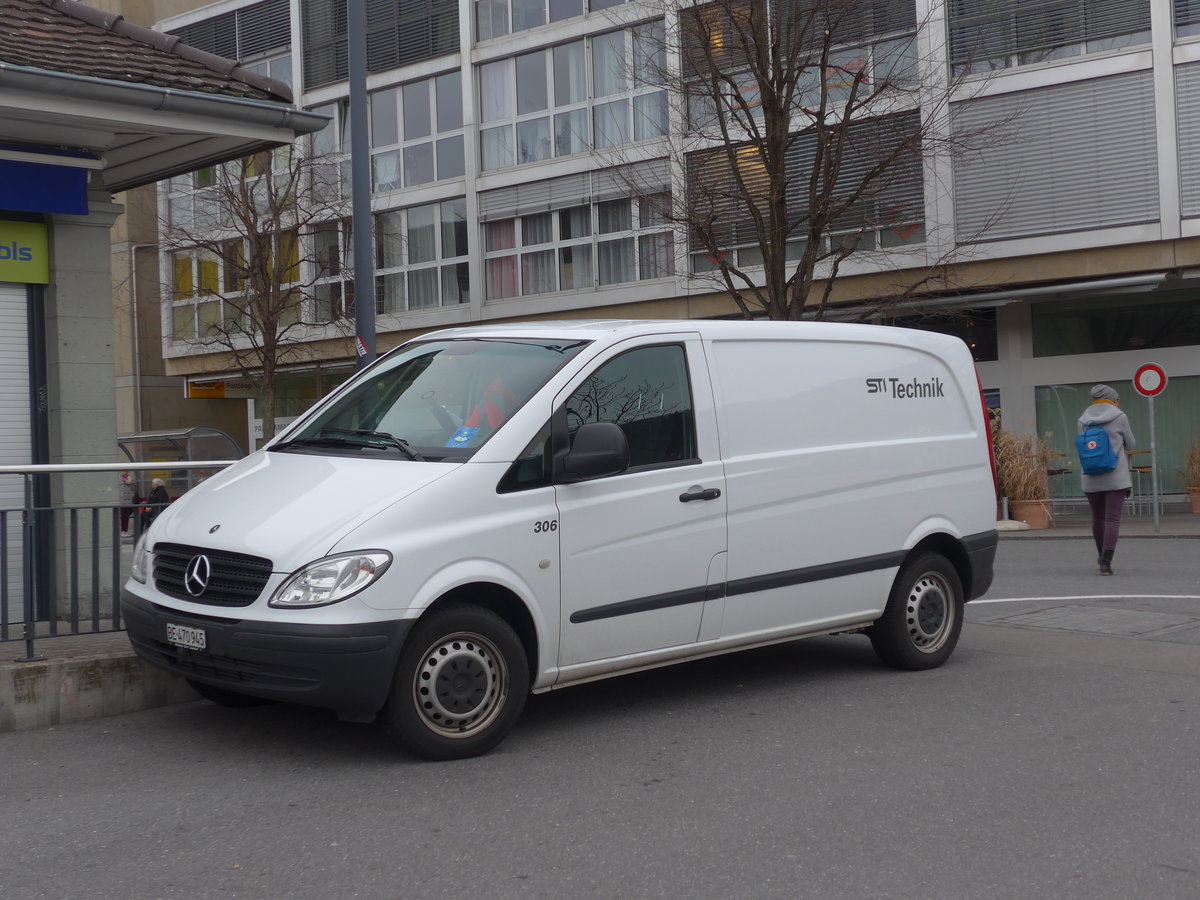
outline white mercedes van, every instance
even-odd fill
[[[259,450],[190,491],[164,511],[138,545],[121,606],[131,642],[141,658],[185,677],[203,697],[229,705],[278,700],[331,708],[352,721],[380,717],[399,743],[418,755],[446,760],[486,752],[514,726],[528,695],[594,679],[812,635],[862,631],[886,663],[911,670],[938,666],[952,654],[962,626],[964,604],[989,588],[997,540],[989,431],[972,360],[963,342],[943,335],[884,327],[818,323],[642,321],[512,324],[445,330],[411,341],[380,358]]]

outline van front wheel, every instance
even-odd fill
[[[529,687],[528,662],[521,642],[507,622],[489,609],[456,603],[435,612],[413,629],[400,657],[392,687],[382,715],[385,728],[405,748],[416,755],[435,760],[459,759],[482,754],[496,746],[511,730],[524,707]]]
[[[964,599],[961,580],[954,566],[939,554],[924,554],[909,561],[900,569],[882,617],[867,630],[875,652],[884,662],[897,668],[915,670],[935,668],[947,660],[955,648],[962,628]]]

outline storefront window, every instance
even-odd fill
[[[1155,400],[1155,440],[1160,494],[1178,494],[1184,491],[1182,468],[1187,447],[1195,440],[1200,426],[1200,376],[1170,378],[1167,388]],[[1066,470],[1052,477],[1052,495],[1058,497],[1082,497],[1078,460],[1074,446],[1078,418],[1090,404],[1090,392],[1093,382],[1039,386],[1035,388],[1036,421],[1038,434],[1047,435],[1056,455],[1050,468]],[[1151,491],[1151,469],[1149,407],[1147,400],[1139,395],[1128,380],[1104,379],[1120,393],[1122,410],[1128,417],[1137,445],[1130,459],[1132,466],[1147,470],[1134,478],[1134,491]]]
[[[885,320],[883,324],[929,331],[959,337],[967,344],[976,362],[994,361],[998,359],[996,312],[993,308],[980,310],[966,310],[952,315],[903,317]]]
[[[1177,347],[1200,344],[1200,308],[1189,290],[1110,297],[1090,297],[1034,304],[1031,308],[1034,357],[1044,357]]]

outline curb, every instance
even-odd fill
[[[182,678],[143,663],[131,651],[111,650],[32,662],[0,661],[0,733],[48,727],[196,700],[197,696]]]

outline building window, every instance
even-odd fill
[[[913,112],[864,121],[849,127],[835,185],[828,189],[819,181],[818,192],[823,196],[821,215],[839,214],[824,232],[822,254],[842,248],[851,252],[899,248],[925,243],[924,192],[918,114]],[[686,160],[690,221],[703,224],[691,237],[691,271],[698,274],[714,271],[726,254],[736,253],[736,266],[762,265],[763,236],[749,207],[764,205],[770,184],[758,147],[747,144],[732,149],[724,147],[689,154]],[[798,136],[786,152],[784,165],[789,192],[787,198],[790,229],[784,240],[789,261],[801,258],[808,221],[806,192],[815,157],[816,135],[809,133]],[[869,175],[883,159],[889,159],[884,177]],[[732,176],[735,165],[741,181]]]
[[[225,346],[237,344],[240,337],[259,332],[262,321],[274,314],[275,296],[265,296],[255,301],[246,297],[247,266],[264,267],[279,283],[268,289],[279,298],[278,329],[301,322],[300,249],[298,236],[294,229],[278,233],[264,242],[266,263],[248,259],[248,244],[242,239],[209,242],[203,247],[175,251],[170,254],[172,277],[170,297],[171,339],[178,342],[218,343]]]
[[[487,171],[658,138],[667,133],[667,96],[660,83],[663,22],[657,21],[485,64],[479,67],[481,107],[481,168]],[[633,60],[643,63],[630,72]]]
[[[367,72],[383,72],[416,62],[453,53],[459,51],[458,3],[454,0],[418,0],[404,3],[367,3],[366,12]],[[345,0],[301,0],[301,12],[304,88],[310,90],[345,79],[348,75],[347,24]]]
[[[475,16],[477,40],[484,41],[547,24],[562,21],[622,4],[626,0],[475,0]]]
[[[376,277],[376,312],[383,314],[459,305],[470,302],[469,268],[468,264],[469,246],[465,199],[460,198],[443,202],[382,212],[375,217]]]
[[[370,100],[372,191],[378,193],[463,176],[465,169],[461,84],[461,74],[457,71],[371,93]]]
[[[920,84],[917,61],[915,8],[912,2],[879,0],[855,4],[853,9],[838,7],[838,18],[831,26],[829,53],[824,65],[799,63],[796,106],[800,110],[845,104],[857,87],[860,100],[864,92],[894,88],[910,93]],[[719,120],[736,129],[747,127],[747,118],[761,116],[761,94],[749,60],[768,40],[767,33],[747,28],[745,22],[754,22],[755,8],[747,3],[708,3],[687,9],[680,17],[682,69],[687,82],[684,86],[687,128],[692,132],[722,139]],[[810,18],[815,14],[808,7],[782,6],[774,27],[805,32],[801,39],[822,40]],[[714,69],[720,72],[716,90],[711,83]],[[796,119],[802,123],[812,120],[800,111]],[[814,55],[824,49],[815,45]]]
[[[290,52],[265,59],[243,63],[243,69],[286,83],[290,86],[292,82],[292,58]]]
[[[355,317],[355,300],[353,238],[350,218],[321,223],[313,227],[309,235],[311,257],[314,266],[313,281],[310,291],[312,299],[312,322],[325,323]]]
[[[290,57],[280,56],[280,51],[287,51],[291,45],[289,0],[268,0],[204,20],[169,32],[192,47],[229,59],[240,60],[245,67],[291,84],[291,70]],[[256,68],[258,59],[272,57],[272,63],[263,68]],[[277,60],[287,59],[286,67]]]
[[[1176,37],[1180,38],[1194,36],[1200,34],[1200,0],[1174,0],[1174,20]]]
[[[484,228],[486,299],[491,301],[668,277],[674,273],[674,253],[672,235],[658,206],[669,201],[669,193],[630,198],[618,198],[486,222]]]
[[[999,0],[986,4],[973,3],[968,0],[951,0],[948,6],[951,66],[955,74],[984,72],[1149,44],[1150,39],[1150,0]],[[1178,2],[1176,8],[1177,34],[1180,19]]]

